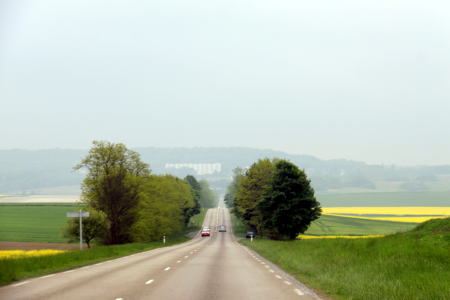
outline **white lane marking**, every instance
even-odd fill
[[[70,273],[76,271],[74,270],[69,270],[67,271],[61,273],[63,274]]]
[[[265,262],[261,262],[261,264],[265,265],[266,263]]]
[[[13,287],[17,287],[28,283],[31,281],[25,281],[23,282],[22,282],[12,285]]]
[[[55,276],[55,274],[49,274],[51,275],[47,275],[40,278],[40,279],[49,278]]]
[[[291,285],[292,283],[288,281],[285,280],[284,283],[288,285]]]
[[[170,267],[167,267],[163,270],[166,271],[170,270]]]
[[[181,260],[178,260],[177,263],[181,263]]]
[[[184,256],[184,258],[188,258],[190,256]]]
[[[272,273],[276,272],[272,269],[267,270]]]
[[[271,267],[267,265],[263,266],[266,268],[270,268]]]
[[[125,300],[122,298],[117,298],[114,300]]]
[[[301,290],[297,289],[294,289],[294,292],[300,296],[304,295],[304,294]]]
[[[152,279],[151,279],[146,282],[144,283],[147,285],[151,284],[151,283],[155,281]]]
[[[275,275],[276,278],[281,279],[283,278],[279,275]]]

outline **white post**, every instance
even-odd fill
[[[163,243],[165,244],[166,243],[166,239],[164,234],[163,239]]]
[[[79,216],[79,220],[80,226],[79,231],[80,229],[80,250],[82,250],[82,211],[80,208]]]
[[[253,242],[253,235],[251,235],[251,242]]]

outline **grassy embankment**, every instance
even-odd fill
[[[173,245],[189,240],[183,235],[187,232],[198,230],[202,224],[207,209],[203,209],[200,213],[192,218],[189,227],[180,236],[168,237],[165,246],[162,242],[138,243],[110,246],[99,246],[81,251],[75,250],[60,254],[46,256],[9,259],[0,259],[0,285],[6,284],[16,280],[60,271],[91,264],[119,257],[160,247]],[[76,211],[80,207],[74,204],[21,204],[7,205],[0,205],[0,240],[7,241],[57,242],[67,242],[61,235],[66,220],[66,211]]]
[[[165,246],[169,246],[189,240],[186,237],[170,238],[164,246],[162,242],[142,243],[135,243],[122,245],[106,246],[98,246],[90,249],[69,251],[65,253],[45,256],[10,259],[0,259],[0,286],[14,281],[30,277],[38,276],[96,263],[135,253],[149,250]]]
[[[381,238],[363,239],[335,239],[280,241],[257,239],[252,243],[247,240],[242,240],[243,244],[250,247],[271,261],[277,264],[303,282],[337,299],[362,299],[366,300],[399,299],[427,299],[441,300],[448,299],[450,292],[450,222],[450,218],[431,220],[422,224],[410,232],[392,235]]]

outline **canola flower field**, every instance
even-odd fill
[[[42,249],[44,250],[0,250],[0,259],[12,259],[21,258],[32,257],[45,256],[59,254],[67,252],[67,250]]]
[[[366,219],[371,220],[377,220],[398,222],[419,223],[432,219],[439,218],[445,218],[450,216],[450,207],[324,207],[322,209],[324,215],[328,215],[352,218]]]

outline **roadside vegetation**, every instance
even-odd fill
[[[305,173],[289,161],[278,159],[271,160],[267,159],[257,160],[245,173],[239,169],[235,169],[233,181],[229,186],[225,199],[228,206],[232,208],[233,213],[248,227],[255,231],[259,236],[263,236],[278,240],[294,239],[306,230],[312,221],[318,218],[321,213],[320,203],[316,201],[310,182]]]
[[[52,255],[23,257],[21,258],[0,258],[0,285],[4,285],[14,281],[26,278],[48,274],[96,263],[128,255],[139,252],[151,250],[156,248],[174,245],[189,240],[183,236],[176,237],[168,238],[166,244],[163,244],[162,241],[147,243],[133,243],[121,245],[104,246],[100,246],[84,250],[72,250],[64,253]]]
[[[380,238],[358,239],[321,239],[286,241],[276,241],[265,239],[255,239],[251,244],[247,239],[240,242],[251,248],[278,265],[311,287],[318,289],[337,299],[351,299],[372,300],[391,299],[426,300],[430,299],[441,300],[447,299],[450,292],[450,232],[450,218],[431,220],[421,224],[409,232],[395,234]]]

